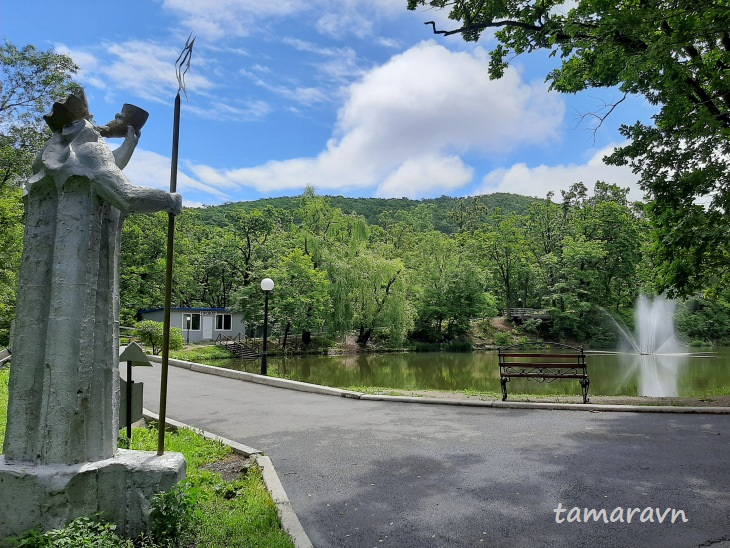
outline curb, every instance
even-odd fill
[[[175,430],[186,428],[199,434],[208,439],[230,446],[233,451],[246,457],[253,457],[262,470],[262,476],[265,484],[277,508],[277,512],[283,529],[291,536],[296,548],[314,548],[302,526],[294,510],[282,485],[271,460],[268,456],[264,456],[261,451],[229,439],[214,434],[172,419],[166,418],[166,427]],[[143,418],[159,423],[159,415],[143,408]]]
[[[428,404],[515,409],[569,410],[574,411],[607,412],[633,412],[656,413],[713,414],[730,414],[730,407],[697,407],[637,405],[583,404],[523,402],[463,400],[417,397],[362,394],[358,399],[374,401],[386,401],[406,403]]]
[[[271,386],[306,392],[359,399],[362,394],[355,392],[297,381],[232,370],[174,359],[168,359],[169,365],[186,369],[196,372],[210,374],[222,377],[229,378]],[[151,362],[161,363],[162,360],[160,356],[147,355]]]
[[[632,405],[547,403],[533,402],[490,401],[382,395],[367,394],[285,379],[237,371],[179,360],[168,359],[169,365],[197,372],[275,387],[306,392],[369,401],[388,401],[392,402],[473,407],[483,407],[513,409],[569,410],[574,411],[605,412],[675,413],[690,414],[730,414],[730,407],[710,407]],[[161,363],[161,357],[149,355],[151,361]]]

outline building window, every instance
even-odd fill
[[[230,331],[232,328],[232,318],[231,314],[216,314],[216,330],[223,331]]]
[[[199,331],[201,328],[201,315],[198,313],[183,313],[182,329],[186,331],[188,330],[193,331]]]

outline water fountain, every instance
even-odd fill
[[[626,371],[625,379],[636,375],[639,384],[638,391],[640,395],[652,397],[670,397],[679,395],[678,384],[679,376],[689,357],[688,348],[677,339],[673,319],[677,302],[659,296],[652,299],[642,295],[637,301],[635,308],[635,334],[631,333],[625,326],[613,320],[623,337],[618,358]]]

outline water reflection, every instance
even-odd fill
[[[626,371],[625,377],[636,377],[638,384],[638,395],[652,397],[674,397],[679,396],[679,383],[680,375],[689,360],[689,354],[666,355],[652,354],[620,354],[620,360]]]
[[[269,357],[269,370],[273,374],[292,379],[335,387],[385,387],[403,390],[467,390],[500,393],[498,358],[496,352],[475,352],[471,353],[428,353],[307,357],[283,359]],[[592,395],[663,396],[700,396],[708,394],[730,393],[730,348],[718,348],[712,359],[700,354],[676,355],[647,355],[612,353],[588,354],[587,361]],[[580,395],[580,387],[577,382],[565,381],[543,384],[525,379],[514,379],[510,387],[510,393]],[[255,373],[259,370],[259,362],[241,362],[232,360],[223,365],[219,360],[214,364]]]

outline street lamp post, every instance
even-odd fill
[[[190,329],[191,325],[192,317],[193,316],[190,315],[186,316],[187,330],[187,344],[189,344],[189,339]]]
[[[268,309],[269,293],[273,290],[274,286],[273,280],[269,278],[266,278],[261,281],[261,288],[264,292],[265,296],[264,311],[263,338],[263,345],[261,367],[261,375],[267,375],[267,337],[268,315]]]

